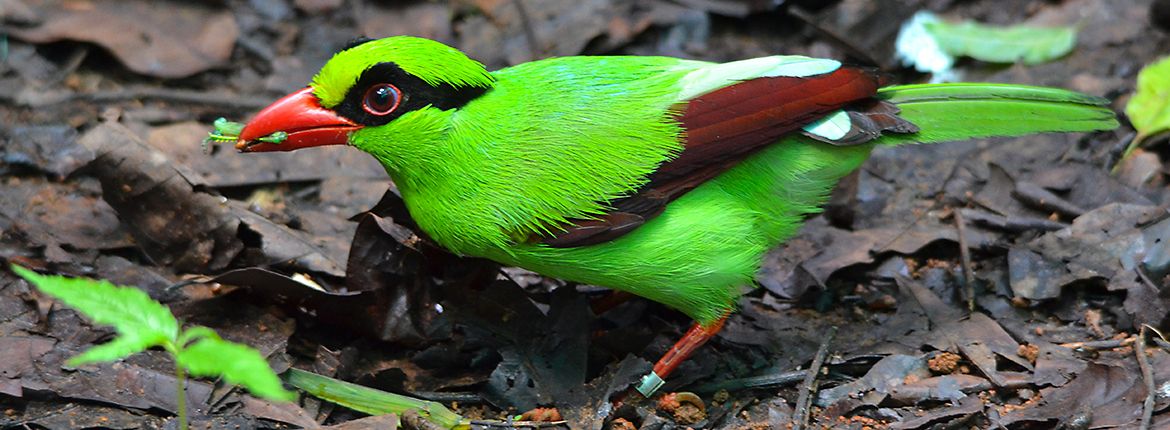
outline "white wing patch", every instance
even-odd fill
[[[841,66],[840,62],[828,59],[820,59],[801,56],[770,56],[719,64],[714,64],[700,68],[684,76],[680,81],[679,100],[689,100],[712,91],[746,80],[763,77],[805,77],[833,72]]]
[[[844,137],[852,127],[851,120],[849,114],[842,110],[837,111],[818,120],[808,124],[802,128],[807,132],[831,140],[838,140]]]

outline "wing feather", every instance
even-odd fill
[[[682,102],[674,108],[675,118],[685,131],[684,149],[677,157],[662,164],[635,193],[609,203],[614,210],[597,219],[581,221],[562,227],[560,232],[540,238],[542,242],[555,247],[585,246],[612,240],[628,232],[662,212],[669,202],[729,169],[754,152],[776,141],[785,134],[799,130],[819,119],[854,105],[867,107],[859,112],[849,111],[850,119],[864,118],[868,121],[851,121],[853,126],[843,137],[853,144],[875,138],[883,130],[910,130],[914,126],[896,118],[896,107],[882,103],[879,107],[870,101],[880,86],[881,79],[876,72],[866,69],[842,67],[823,73],[804,76],[784,76],[774,68],[768,70],[774,75],[738,81]],[[871,131],[867,126],[880,128]],[[704,75],[705,82],[712,79]]]

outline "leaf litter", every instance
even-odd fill
[[[599,294],[595,288],[528,279],[517,286],[493,264],[446,255],[417,233],[392,191],[368,214],[388,186],[381,168],[354,150],[324,151],[314,156],[237,157],[230,150],[201,155],[197,146],[213,119],[249,113],[168,100],[85,99],[100,88],[176,86],[264,101],[301,86],[333,49],[365,27],[381,35],[422,34],[444,39],[497,67],[537,56],[607,53],[669,53],[719,61],[776,53],[776,39],[790,52],[845,58],[894,46],[889,23],[904,20],[925,2],[839,2],[810,11],[823,29],[846,36],[843,41],[808,32],[785,11],[720,2],[500,2],[361,4],[275,1],[189,7],[208,22],[232,16],[240,31],[176,41],[199,49],[127,51],[109,41],[57,31],[49,45],[16,35],[8,42],[27,62],[0,71],[0,98],[39,92],[73,102],[0,106],[5,135],[0,213],[0,256],[61,272],[97,276],[140,286],[184,315],[260,348],[279,367],[311,368],[381,389],[443,401],[465,416],[497,420],[536,406],[554,406],[581,428],[602,425],[597,416],[688,323],[673,311],[635,300],[593,317],[586,302]],[[703,393],[709,429],[787,423],[799,387],[777,383],[747,389],[750,378],[777,377],[807,366],[829,326],[842,328],[821,377],[819,424],[854,428],[883,424],[910,429],[959,424],[1018,427],[1091,422],[1093,428],[1132,426],[1147,392],[1132,351],[1136,329],[1143,323],[1161,327],[1168,309],[1162,292],[1168,272],[1165,154],[1155,146],[1120,180],[1108,174],[1125,131],[1089,136],[1048,136],[880,150],[836,196],[827,217],[815,217],[767,262],[759,290],[745,297],[725,331],[672,378],[672,391],[731,381],[725,394]],[[0,380],[14,414],[0,420],[53,427],[72,414],[109,413],[111,429],[132,417],[160,422],[174,406],[165,396],[174,386],[163,357],[151,353],[115,365],[64,369],[58,363],[108,335],[90,330],[69,310],[54,309],[5,275],[0,275],[0,343],[14,347]],[[941,5],[946,14],[1006,25],[1025,17],[1040,25],[1073,25],[1082,19],[1077,50],[1048,64],[999,68],[959,61],[967,79],[1056,85],[1113,97],[1131,92],[1139,67],[1156,59],[1165,34],[1112,23],[1144,18],[1148,1],[1126,4],[1081,0],[1055,4],[968,2]],[[192,403],[212,426],[296,424],[407,423],[400,417],[356,419],[354,412],[315,402],[280,410],[206,381],[191,381]],[[4,24],[46,29],[70,12],[120,10],[101,2],[73,2],[61,10],[41,9],[47,2],[25,1]],[[134,65],[193,52],[216,53],[187,66],[194,79],[151,81],[142,77],[181,73]],[[641,428],[675,428],[674,418],[645,404],[628,403],[613,413]],[[963,239],[972,250],[971,268],[960,263],[953,211],[969,222]],[[977,311],[970,314],[960,291],[965,269],[974,272]],[[1165,351],[1151,343],[1149,359],[1157,384],[1167,379]],[[69,53],[73,40],[88,40],[115,54]],[[131,28],[148,35],[161,20],[143,20]],[[153,44],[171,47],[170,35]]]
[[[209,5],[172,1],[155,2],[140,0],[132,0],[109,3],[75,2],[46,0],[36,2],[34,7],[40,22],[29,28],[9,28],[8,32],[15,37],[35,43],[42,43],[69,40],[95,43],[110,51],[129,69],[146,75],[164,78],[181,78],[225,64],[230,56],[238,31],[234,18],[229,11],[215,10]]]

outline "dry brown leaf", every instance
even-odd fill
[[[398,35],[409,35],[423,37],[447,43],[453,41],[451,21],[453,13],[452,8],[449,4],[426,2],[390,2],[382,3],[368,3],[357,18],[361,34],[373,38],[380,38]]]
[[[79,144],[92,150],[98,157],[89,165],[101,182],[103,199],[118,212],[118,216],[129,229],[139,245],[159,264],[169,265],[179,271],[196,270],[218,270],[224,268],[245,246],[236,236],[240,221],[217,197],[196,191],[167,158],[151,148],[128,129],[116,123],[104,123],[87,132],[79,140]]]
[[[665,25],[675,22],[681,13],[678,7],[666,2],[637,2],[629,0],[558,0],[526,1],[478,0],[473,3],[483,15],[471,15],[457,24],[458,46],[490,67],[500,67],[552,56],[567,56],[585,53],[587,45],[604,51],[625,45],[653,25]]]
[[[126,0],[97,2],[82,1],[64,3],[48,1],[41,4],[43,23],[33,28],[8,28],[8,32],[17,38],[35,43],[44,43],[71,40],[95,43],[108,50],[132,71],[162,78],[182,78],[223,64],[229,59],[239,31],[234,17],[230,11],[198,2]]]

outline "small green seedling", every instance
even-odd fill
[[[220,117],[213,122],[214,130],[208,133],[208,136],[202,141],[204,153],[210,151],[210,145],[238,141],[245,124],[229,121],[226,118]],[[288,136],[286,132],[279,131],[270,135],[257,139],[257,141],[275,144],[279,144],[286,140]]]
[[[1122,159],[1128,158],[1135,149],[1170,134],[1170,57],[1164,57],[1144,67],[1138,74],[1136,90],[1126,106],[1125,111],[1137,133],[1123,155]]]
[[[229,383],[241,385],[258,397],[278,401],[290,401],[295,399],[295,394],[283,388],[279,378],[258,351],[250,347],[221,339],[214,331],[206,327],[196,326],[181,330],[179,323],[167,307],[152,299],[144,292],[135,288],[116,286],[107,281],[41,275],[20,266],[12,265],[11,270],[44,292],[69,306],[98,324],[113,326],[118,335],[112,341],[92,348],[68,360],[69,366],[79,366],[90,363],[115,361],[153,347],[161,347],[173,356],[176,363],[178,417],[181,429],[187,429],[185,386],[186,374],[209,377],[220,377]]]

